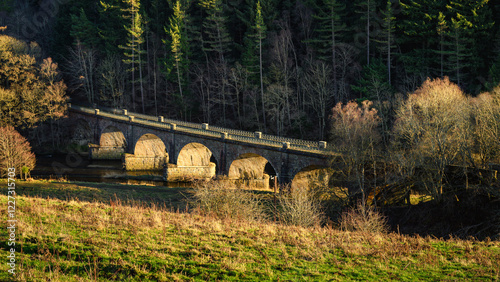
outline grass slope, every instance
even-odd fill
[[[38,183],[20,183],[18,190],[19,194],[30,192],[30,196],[18,196],[16,215],[18,219],[17,242],[17,281],[108,281],[203,281],[207,280],[250,281],[397,280],[500,280],[500,241],[442,240],[428,237],[424,238],[395,234],[382,235],[378,234],[344,232],[331,228],[306,228],[289,227],[271,223],[246,222],[235,220],[222,221],[189,213],[172,212],[157,205],[121,201],[113,190],[132,189],[144,197],[151,195],[150,187],[113,186],[106,188],[98,188],[85,185],[66,183],[43,183],[37,188]],[[3,192],[0,198],[1,213],[6,214],[7,200],[4,183],[0,183]],[[6,262],[0,265],[0,281],[9,281]],[[71,192],[66,193],[72,197],[56,197],[56,193],[66,195],[65,187],[82,193],[81,200]],[[172,192],[158,192],[162,200],[176,198]],[[6,227],[1,226],[0,237],[7,238]],[[0,256],[6,258],[7,249],[5,245],[0,251]],[[94,198],[88,198],[89,193],[97,193]]]

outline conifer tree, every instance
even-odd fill
[[[218,97],[211,96],[222,108],[222,121],[225,125],[227,118],[226,108],[229,103],[229,94],[226,88],[227,84],[228,62],[226,56],[230,49],[231,40],[226,26],[227,22],[227,18],[224,14],[224,6],[222,0],[202,0],[199,5],[203,7],[208,15],[203,22],[204,31],[202,35],[202,50],[207,54],[207,70],[210,70],[210,74],[211,78],[209,83],[215,87],[215,92]]]
[[[124,2],[121,0],[101,0],[99,7],[99,22],[98,31],[101,38],[104,44],[104,49],[107,54],[120,54],[121,52],[119,46],[124,38],[128,38],[127,32],[124,28],[125,22],[123,15],[123,6]]]
[[[370,31],[371,23],[373,16],[375,12],[376,4],[375,0],[360,0],[356,5],[358,8],[357,12],[361,14],[361,18],[360,16],[361,21],[365,23],[366,37],[366,53],[367,63],[369,66],[370,62],[370,44],[371,38]]]
[[[227,30],[226,23],[227,20],[224,14],[223,8],[223,4],[221,0],[201,0],[200,5],[205,8],[208,15],[203,24],[205,35],[203,39],[203,50],[206,52],[212,52],[216,53],[219,61],[223,63],[226,61],[225,56],[228,52],[231,39]]]
[[[88,19],[86,14],[83,8],[79,10],[80,12],[79,16],[73,14],[71,17],[72,24],[70,34],[74,38],[75,42],[78,42],[88,48],[96,47],[100,44],[100,39],[98,34],[97,27]]]
[[[346,25],[343,20],[345,16],[345,5],[337,0],[323,0],[321,5],[316,9],[319,9],[318,14],[313,16],[318,22],[318,27],[314,30],[317,35],[315,39],[307,41],[316,46],[316,50],[318,54],[318,59],[331,63],[333,80],[333,88],[336,93],[338,87],[337,82],[337,48],[343,35],[346,30]]]
[[[394,43],[395,41],[394,37],[395,35],[395,19],[391,0],[387,0],[386,6],[385,10],[382,10],[381,13],[383,17],[382,28],[379,39],[375,41],[380,44],[379,50],[380,49],[382,54],[385,54],[386,58],[387,74],[388,82],[391,86],[391,73],[392,51],[395,47]]]
[[[127,7],[123,9],[122,8],[123,16],[129,22],[124,27],[128,35],[128,39],[126,45],[119,45],[119,48],[123,50],[123,54],[127,58],[122,61],[126,64],[131,66],[129,70],[132,76],[132,91],[133,107],[135,111],[135,86],[137,82],[139,82],[140,88],[142,108],[142,112],[145,113],[145,102],[143,80],[143,70],[142,66],[144,62],[141,56],[144,52],[142,45],[144,42],[143,32],[144,34],[144,26],[141,13],[140,12],[140,0],[123,0]],[[138,69],[139,73],[139,79],[137,80],[135,76]]]
[[[484,67],[488,64],[485,59],[490,54],[488,50],[491,43],[484,39],[489,37],[493,23],[491,11],[488,5],[489,0],[480,0],[476,1],[451,1],[447,8],[451,19],[450,28],[450,37],[454,44],[453,52],[449,58],[454,62],[453,73],[449,76],[454,76],[457,82],[460,86],[471,85],[476,75],[488,70]]]
[[[401,40],[402,44],[408,46],[409,50],[400,56],[407,72],[417,76],[427,77],[431,75],[432,66],[434,62],[439,61],[436,57],[436,53],[434,49],[438,39],[436,35],[437,25],[437,20],[439,16],[439,12],[445,10],[446,0],[401,0],[400,3],[404,17],[399,23],[399,28],[402,32],[402,36]]]
[[[186,17],[185,12],[179,0],[177,0],[173,7],[173,14],[170,19],[168,28],[164,28],[169,38],[164,43],[169,45],[169,49],[172,57],[167,62],[167,72],[171,78],[175,77],[174,80],[176,81],[179,93],[179,98],[182,112],[184,112],[185,104],[183,92],[186,84],[189,64],[189,58],[188,56],[189,48],[185,25],[186,23]],[[176,74],[172,76],[172,71]]]
[[[256,5],[255,18],[255,22],[253,26],[254,33],[252,36],[255,40],[256,47],[258,48],[259,62],[259,73],[260,87],[261,99],[263,118],[263,123],[266,124],[265,109],[264,89],[263,66],[263,58],[262,54],[263,50],[262,45],[263,47],[263,41],[266,37],[266,31],[267,29],[264,22],[264,18],[262,14],[262,8],[259,0]]]
[[[440,77],[444,77],[444,57],[446,52],[445,49],[445,38],[448,27],[444,14],[440,12],[438,17],[438,21],[437,32],[439,36],[439,49],[438,53],[440,54]]]

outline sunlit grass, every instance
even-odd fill
[[[387,280],[500,280],[500,242],[452,239],[448,240],[426,237],[360,232],[343,232],[333,228],[304,228],[264,222],[250,222],[232,219],[221,220],[192,213],[173,212],[161,205],[145,204],[151,193],[157,193],[164,202],[180,190],[164,187],[165,192],[156,191],[150,186],[105,185],[100,186],[90,183],[41,183],[37,185],[19,182],[18,192],[27,196],[17,196],[18,240],[18,281],[109,281],[203,281],[210,280],[233,281],[266,281]],[[9,281],[6,263],[0,265],[0,281]],[[142,201],[126,202],[126,194],[134,191]],[[1,213],[6,213],[7,201],[6,193],[0,196]],[[2,226],[0,236],[6,238],[6,227]],[[0,252],[0,256],[7,257],[5,246]],[[114,196],[119,188],[124,191]]]

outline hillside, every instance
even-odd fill
[[[452,239],[446,240],[429,237],[411,236],[394,233],[386,234],[344,232],[332,227],[303,228],[263,222],[250,222],[233,219],[223,220],[201,216],[194,212],[178,212],[146,202],[120,200],[124,193],[107,198],[109,190],[100,190],[80,184],[42,183],[44,185],[23,183],[18,193],[28,195],[29,186],[40,186],[30,189],[43,197],[18,195],[16,215],[18,219],[17,242],[17,268],[19,281],[38,281],[42,280],[61,281],[197,281],[214,280],[235,281],[250,280],[255,281],[388,280],[500,280],[500,242]],[[64,184],[73,187],[71,198],[58,197]],[[136,197],[150,188],[140,186],[121,186],[137,192]],[[9,278],[6,264],[1,264],[0,280],[4,281]],[[7,198],[3,192],[1,199],[2,213],[6,214]],[[5,247],[0,251],[1,256],[6,257],[8,253]],[[2,228],[2,237],[7,238],[6,228]],[[99,197],[88,197],[89,193],[103,196]],[[157,194],[159,200],[167,194]],[[120,185],[113,185],[117,191]]]

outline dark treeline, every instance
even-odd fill
[[[500,3],[486,0],[388,0],[301,0],[295,1],[259,0],[43,0],[1,0],[2,25],[8,27],[4,33],[26,41],[36,41],[60,66],[73,101],[123,108],[146,113],[249,130],[261,130],[269,133],[311,139],[327,139],[326,129],[331,108],[339,102],[372,100],[381,113],[385,101],[394,102],[397,93],[407,94],[416,90],[427,77],[448,77],[465,91],[474,95],[491,89],[500,82]]]

